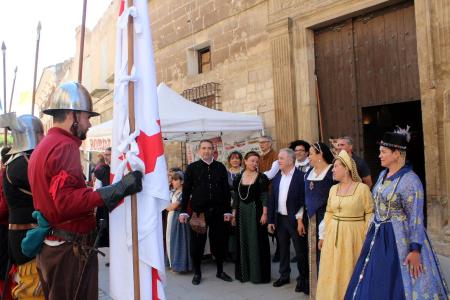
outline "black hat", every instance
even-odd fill
[[[402,151],[406,151],[408,147],[407,146],[410,139],[409,126],[406,127],[408,128],[404,129],[397,127],[397,129],[393,132],[385,132],[382,139],[379,143],[379,145],[390,148],[394,148]]]

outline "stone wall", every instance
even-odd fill
[[[427,185],[427,194],[428,224],[429,232],[439,253],[450,258],[450,227],[449,223],[450,215],[450,208],[449,204],[450,192],[450,107],[450,100],[449,95],[450,89],[450,2],[445,0],[416,0],[415,4],[416,8],[416,25],[418,41],[418,52],[420,79],[420,86],[422,98],[422,110],[424,130]]]
[[[154,43],[157,74],[158,82],[164,82],[180,93],[184,90],[209,82],[215,82],[220,83],[221,110],[236,112],[252,111],[256,110],[263,119],[268,134],[275,134],[271,54],[267,31],[268,13],[267,1],[227,1],[213,0],[207,1],[151,0],[149,6]],[[202,74],[189,74],[188,61],[189,52],[199,45],[209,45],[211,49],[212,70]]]

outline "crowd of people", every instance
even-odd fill
[[[231,152],[228,157],[228,168],[213,158],[213,143],[208,140],[199,141],[199,160],[188,165],[185,174],[179,169],[169,174],[172,193],[167,229],[167,252],[172,270],[176,272],[193,272],[192,284],[199,285],[202,280],[201,264],[207,237],[217,266],[217,278],[230,282],[233,278],[222,270],[224,261],[228,254],[235,266],[235,280],[257,284],[272,282],[270,236],[276,237],[272,262],[279,262],[279,276],[272,283],[274,287],[280,287],[291,282],[291,262],[295,262],[298,270],[295,292],[304,293],[315,299],[450,299],[447,286],[423,224],[423,185],[405,156],[408,145],[408,132],[403,130],[385,133],[379,145],[381,167],[385,168],[372,188],[372,177],[366,162],[354,153],[352,137],[344,136],[329,146],[323,142],[309,143],[302,140],[293,141],[289,147],[274,151],[270,136],[260,137],[260,152],[251,151],[247,153]],[[291,241],[295,255],[291,258]]]

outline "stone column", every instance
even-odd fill
[[[446,0],[415,0],[415,6],[417,41],[420,84],[425,151],[425,156],[427,199],[428,232],[438,253],[450,257],[450,227],[449,223],[450,215],[449,199],[450,193],[449,175],[450,171],[450,122],[449,91],[450,77],[449,73],[450,67],[450,44],[446,41],[450,40],[450,2]]]
[[[287,147],[291,141],[297,139],[298,135],[296,97],[294,64],[292,38],[292,22],[290,18],[286,18],[268,25],[268,29],[271,46],[272,57],[274,96],[276,137],[278,148]]]

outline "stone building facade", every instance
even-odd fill
[[[273,69],[275,119],[277,126],[279,119],[286,118],[287,125],[276,129],[277,138],[281,144],[296,137],[303,137],[309,140],[318,140],[317,99],[314,86],[315,80],[314,30],[323,26],[398,3],[399,1],[371,0],[318,0],[314,1],[296,0],[272,0],[268,2],[269,8],[269,23],[267,28],[271,45]],[[443,0],[417,0],[412,2],[415,14],[418,64],[424,141],[428,229],[438,252],[450,258],[450,207],[448,202],[450,194],[450,129],[449,125],[450,47],[450,2]],[[284,132],[283,128],[294,128]],[[293,110],[285,108],[297,108]]]
[[[216,83],[218,87],[214,92],[218,102],[215,107],[225,111],[238,112],[254,111],[263,118],[266,132],[274,137],[278,147],[284,147],[292,140],[299,138],[314,142],[320,138],[318,94],[316,71],[319,58],[317,51],[317,33],[324,28],[350,20],[370,23],[371,14],[392,6],[406,5],[398,10],[408,9],[413,11],[412,32],[404,29],[405,40],[413,34],[416,40],[417,50],[413,59],[418,71],[419,98],[422,123],[427,201],[427,224],[429,233],[438,252],[450,258],[450,204],[450,102],[450,2],[445,0],[395,1],[391,0],[149,0],[149,9],[158,82],[164,82],[179,93],[201,87],[209,83]],[[95,109],[103,114],[95,122],[104,122],[112,117],[112,96],[114,72],[115,26],[117,18],[118,1],[114,1],[94,29],[86,35],[83,82],[93,94]],[[180,144],[166,145],[166,152],[172,165],[179,164]],[[76,78],[75,68],[71,66],[68,78]],[[406,63],[395,68],[410,68]],[[340,25],[330,29],[339,32]],[[198,68],[206,62],[207,69]],[[79,62],[75,58],[73,64],[77,66]],[[356,123],[363,123],[362,119],[356,119]],[[210,53],[203,57],[205,49]],[[360,143],[363,150],[363,138]],[[389,72],[384,69],[379,72]]]

